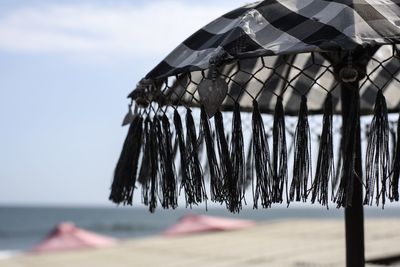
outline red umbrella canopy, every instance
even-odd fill
[[[84,249],[91,248],[96,248],[107,247],[115,245],[117,242],[115,239],[92,232],[77,227],[71,223],[62,223],[57,225],[53,231],[39,244],[32,248],[30,251],[36,253],[43,253],[63,251]]]
[[[191,234],[208,232],[223,231],[236,230],[245,229],[254,226],[255,224],[253,221],[247,220],[232,219],[217,217],[207,216],[201,215],[189,214],[180,219],[179,222],[168,229],[164,233],[164,235],[171,236],[175,236]]]

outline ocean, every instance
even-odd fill
[[[325,219],[334,219],[343,220],[343,209],[332,208],[328,210],[322,207],[308,208],[275,208],[261,210],[245,209],[238,214],[232,214],[222,208],[212,208],[207,211],[203,208],[190,209],[180,208],[174,211],[169,210],[165,211],[160,209],[153,214],[149,213],[147,209],[127,207],[101,208],[65,207],[24,207],[2,206],[0,210],[0,253],[6,251],[16,251],[27,250],[42,240],[58,223],[67,221],[72,222],[82,228],[121,239],[142,238],[159,234],[179,220],[179,218],[189,213],[204,214],[212,216],[216,216],[251,219],[257,221],[292,220],[304,218]],[[383,210],[379,208],[366,208],[365,213],[365,218],[400,218],[400,208],[387,208]]]

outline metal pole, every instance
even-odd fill
[[[355,129],[355,150],[354,148],[355,157],[354,172],[355,170],[354,185],[354,190],[352,198],[352,206],[345,208],[345,224],[346,246],[346,267],[365,267],[364,244],[364,223],[362,191],[362,168],[361,145],[361,137],[359,109],[359,83],[357,82],[345,83],[341,83],[342,93],[341,91],[342,109],[343,127],[349,127],[352,122],[348,120],[349,116],[352,112],[356,112],[357,116],[357,121]]]

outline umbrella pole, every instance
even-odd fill
[[[358,113],[357,120],[354,137],[355,135],[355,163],[354,170],[358,177],[354,177],[354,192],[352,198],[352,206],[345,208],[345,225],[346,247],[346,267],[361,267],[365,266],[364,245],[364,221],[362,192],[362,174],[361,141],[360,119],[359,112],[359,84],[357,80],[356,82],[346,83],[342,83],[342,90],[341,94],[342,106],[343,127],[352,127],[349,125],[355,122],[347,120],[352,111]]]

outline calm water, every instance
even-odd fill
[[[315,208],[311,209],[299,208],[279,208],[264,210],[256,210],[248,209],[244,210],[239,214],[231,214],[224,209],[210,209],[206,213],[204,209],[180,209],[173,211],[167,211],[157,210],[155,214],[150,214],[146,209],[130,208],[101,208],[29,207],[0,207],[0,250],[24,250],[29,248],[43,239],[50,230],[57,224],[64,221],[73,222],[80,227],[114,237],[119,238],[140,238],[158,234],[176,222],[179,218],[188,213],[195,213],[227,217],[244,218],[260,221],[285,220],[304,218],[327,219],[343,219],[343,211],[332,208],[328,211],[323,208]],[[388,208],[384,210],[377,208],[366,209],[366,218],[379,217],[385,218],[392,217],[400,218],[400,208]]]

